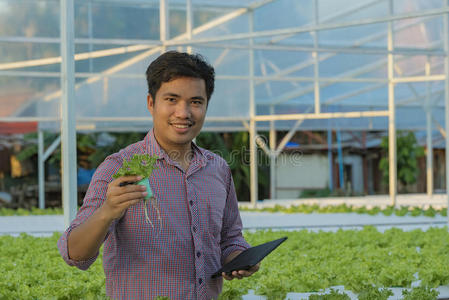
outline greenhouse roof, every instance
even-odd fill
[[[255,118],[258,130],[267,130],[272,126],[280,130],[288,130],[295,126],[297,130],[384,130],[388,129],[389,97],[394,99],[397,129],[424,130],[429,116],[438,127],[444,124],[445,75],[444,64],[446,56],[444,19],[449,10],[444,1],[405,0],[385,1],[326,0],[200,1],[166,0],[167,23],[160,27],[162,16],[159,1],[135,0],[90,0],[75,3],[75,42],[76,114],[78,130],[114,131],[119,130],[149,130],[152,118],[146,108],[147,88],[144,73],[149,63],[164,51],[171,49],[201,53],[216,69],[216,89],[209,106],[205,130],[220,131],[247,130],[248,122]],[[28,91],[31,96],[7,115],[2,115],[1,121],[40,121],[40,127],[59,130],[60,110],[60,68],[59,7],[56,0],[0,0],[0,41],[3,54],[0,63],[0,90],[14,102],[14,94]]]

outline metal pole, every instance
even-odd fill
[[[449,15],[446,13],[444,16],[444,27],[443,31],[444,41],[444,49],[446,53],[445,60],[444,68],[446,77],[445,82],[445,121],[446,133],[449,133],[449,72]],[[448,213],[449,211],[449,134],[446,135],[445,139],[446,141],[445,145],[446,171],[446,195],[448,203]],[[449,6],[449,1],[444,0],[445,7],[448,8]],[[449,213],[448,215],[448,224],[449,222]]]
[[[187,40],[191,40],[192,39],[193,21],[192,2],[192,0],[186,0],[186,26]],[[192,47],[189,45],[187,48],[187,52],[190,53],[192,53]]]
[[[277,158],[276,151],[276,136],[275,121],[271,120],[270,123],[269,145],[270,147],[270,197],[271,199],[275,199],[277,198],[276,191],[276,156]],[[274,107],[272,104],[270,107],[270,114],[274,114]]]
[[[163,53],[167,50],[166,43],[166,42],[169,38],[169,24],[168,20],[169,16],[168,5],[168,0],[160,0],[159,14],[160,20],[160,40],[162,43],[161,52]]]
[[[61,7],[60,5],[61,15],[60,23],[61,29],[61,55],[62,59],[61,68],[61,88],[62,92],[61,103],[61,115],[62,167],[62,195],[65,227],[68,227],[70,223],[75,217],[77,210],[77,178],[76,145],[76,132],[74,88],[75,83],[74,80],[74,0],[61,0]]]
[[[88,8],[88,31],[89,43],[88,45],[89,53],[92,53],[93,51],[92,39],[93,37],[93,31],[92,12],[92,2],[88,2],[87,5],[88,5],[87,10]],[[89,58],[89,72],[92,73],[93,71],[93,62],[92,58]]]
[[[320,91],[319,70],[319,60],[318,53],[319,52],[315,51],[311,53],[314,60],[314,93],[315,109],[315,113],[320,113]],[[320,0],[315,0],[314,3],[315,6],[314,25],[317,26],[319,22],[319,10],[318,1]],[[314,41],[314,48],[317,49],[318,47],[318,33],[319,32],[315,31],[310,32],[312,33]]]
[[[426,135],[427,151],[426,155],[427,161],[426,159],[427,179],[427,195],[431,197],[433,194],[433,156],[432,133],[432,120],[430,96],[430,82],[426,82],[426,103],[425,107],[426,113]],[[430,75],[430,70],[429,57],[427,57],[425,68],[426,75]]]
[[[397,173],[396,166],[397,168],[396,147],[396,137],[395,114],[395,107],[394,84],[393,80],[394,74],[394,59],[393,54],[389,52],[388,57],[388,110],[389,114],[388,117],[389,154],[389,192],[391,203],[391,205],[396,206],[397,180]],[[388,21],[388,52],[393,50],[393,25],[392,21]],[[392,0],[389,0],[389,15],[392,16],[393,14],[393,4]]]
[[[258,198],[258,190],[257,157],[256,138],[257,134],[256,130],[255,111],[255,90],[254,79],[251,78],[254,77],[254,51],[252,47],[253,43],[253,39],[251,37],[249,40],[250,45],[249,56],[249,74],[251,79],[249,81],[249,96],[250,106],[249,104],[250,126],[249,136],[250,140],[250,200],[253,207],[256,207]],[[254,15],[252,9],[249,13],[249,28],[251,34],[254,29]]]
[[[342,147],[341,138],[341,134],[340,130],[337,130],[336,134],[338,147],[338,153],[339,169],[340,189],[343,190],[344,188],[344,173],[343,158]]]
[[[43,132],[40,128],[38,131],[38,176],[39,196],[38,194],[39,208],[41,209],[45,209],[45,168],[44,147],[44,134]]]
[[[330,127],[331,126],[329,126],[327,134],[328,152],[328,156],[329,174],[329,181],[328,186],[330,191],[333,191],[333,172],[332,153],[332,131]]]

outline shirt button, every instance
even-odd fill
[[[196,232],[197,228],[196,230],[196,227],[194,227],[192,228],[193,232]]]
[[[190,202],[189,202],[192,207],[194,203],[191,199]]]
[[[201,252],[199,250],[196,255],[197,255],[198,259],[201,255]]]
[[[203,281],[202,278],[198,278],[200,279],[198,280],[199,284],[202,284]]]

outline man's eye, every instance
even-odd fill
[[[174,98],[167,98],[166,100],[170,102],[173,102],[177,100]]]
[[[191,102],[196,105],[201,105],[203,102],[199,100],[195,100]]]

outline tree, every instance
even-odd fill
[[[196,139],[197,144],[223,157],[229,165],[231,170],[238,199],[241,201],[245,201],[250,199],[250,190],[249,139],[249,134],[245,132],[226,133],[202,132]],[[258,178],[259,198],[268,198],[269,186],[268,187],[269,165],[269,161],[265,154],[258,148]]]
[[[419,174],[418,162],[418,158],[424,156],[424,148],[418,145],[414,132],[398,131],[396,140],[397,146],[397,178],[406,190],[406,186],[415,183]],[[386,155],[380,159],[379,168],[382,172],[383,176],[383,182],[388,185],[389,181],[389,169],[388,148],[389,150],[388,136],[382,138],[381,147],[386,154]]]

